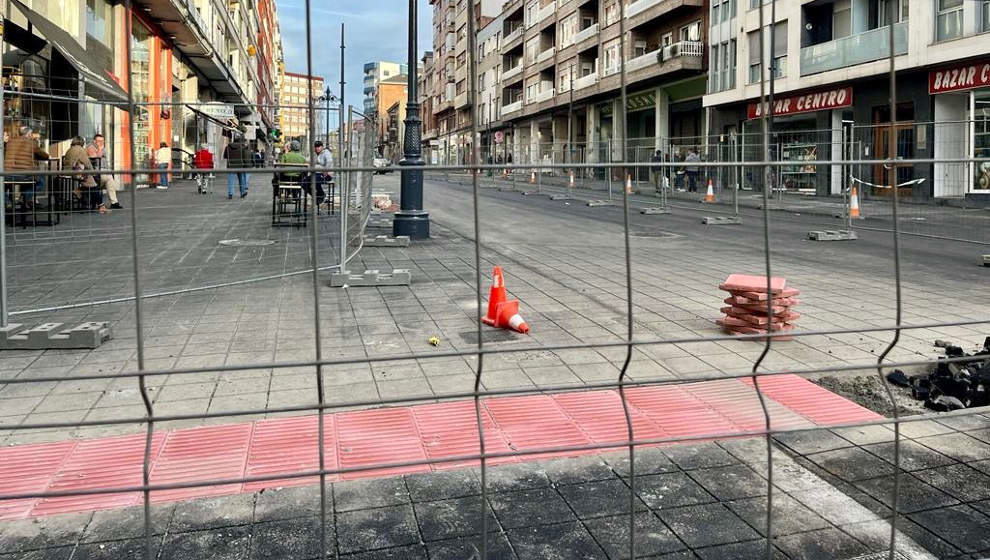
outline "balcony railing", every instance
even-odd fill
[[[882,59],[889,56],[889,28],[885,26],[865,32],[823,43],[802,48],[800,66],[802,76],[846,67]],[[908,50],[907,22],[901,22],[894,25],[894,55],[906,54]]]
[[[536,56],[535,61],[537,63],[541,63],[553,57],[555,50],[554,46],[547,49],[541,52]]]
[[[625,16],[628,18],[632,17],[660,3],[665,0],[636,0],[628,6],[625,11]]]
[[[468,105],[468,101],[469,95],[465,92],[460,94],[456,95],[454,103],[455,108],[460,108]]]
[[[553,15],[555,12],[556,7],[554,3],[551,2],[538,11],[535,18],[534,23],[538,23]]]
[[[522,74],[523,65],[520,60],[520,63],[513,67],[503,71],[502,76],[502,81],[504,82],[518,76]]]
[[[598,74],[593,72],[585,76],[578,78],[574,80],[574,89],[579,90],[584,88],[589,87],[597,83]]]
[[[681,41],[667,46],[663,48],[663,53],[662,60],[666,61],[679,56],[686,56],[703,57],[705,48],[703,43],[699,41]]]
[[[525,26],[521,25],[515,29],[503,38],[502,44],[504,45],[508,44],[521,37],[523,34]]]
[[[523,106],[523,100],[521,99],[503,106],[502,109],[502,116],[507,115],[511,113],[517,112],[521,110]]]
[[[573,40],[573,44],[578,44],[583,41],[597,35],[599,27],[598,23],[596,23],[580,31],[574,35]]]
[[[626,68],[627,72],[632,72],[653,65],[655,66],[660,64],[659,55],[661,49],[657,49],[646,53],[631,59],[626,64]]]
[[[549,100],[554,96],[555,92],[554,88],[551,88],[541,91],[534,96],[533,95],[532,103],[538,103]]]

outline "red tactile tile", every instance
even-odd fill
[[[711,433],[726,433],[742,430],[721,414],[680,387],[664,386],[660,387],[640,387],[627,391],[627,399],[661,427],[671,436],[683,437]]]
[[[65,460],[79,443],[74,441],[6,447],[0,448],[0,494],[25,494],[45,491]],[[21,499],[23,500],[0,501],[0,520],[25,517],[40,499]]]
[[[151,473],[151,483],[162,484],[237,478],[244,474],[248,448],[254,423],[194,428],[170,433]],[[229,494],[240,492],[242,483],[217,486],[204,486],[152,492],[152,501],[156,502],[186,499],[196,497]]]
[[[724,380],[684,385],[685,390],[714,409],[736,426],[748,431],[764,429],[766,425],[766,418],[757,393],[752,386],[735,379]],[[772,429],[782,429],[811,426],[810,421],[786,407],[770,399],[765,399]]]
[[[767,277],[741,274],[730,274],[726,280],[718,286],[720,289],[728,291],[746,291],[760,293],[767,293]],[[779,277],[770,277],[770,288],[769,292],[775,294],[782,292],[786,284],[786,279]]]
[[[774,375],[760,378],[760,386],[764,394],[819,425],[849,423],[880,418],[880,415],[796,375]],[[752,379],[744,379],[746,383],[752,384]]]
[[[594,444],[629,440],[628,427],[619,391],[597,391],[556,394],[553,398],[567,415],[573,419]],[[669,435],[653,421],[629,403],[631,416],[633,427],[633,436],[635,440],[662,438]]]
[[[307,416],[265,420],[256,422],[248,453],[245,476],[249,477],[302,472],[319,470],[319,451],[317,445],[319,431],[318,416]],[[324,415],[324,464],[326,469],[333,469],[338,467],[335,430],[335,417],[331,415]],[[248,492],[270,487],[314,484],[319,482],[319,477],[301,477],[290,479],[269,480],[245,483],[243,490]],[[337,475],[327,475],[326,480],[331,481],[339,479]]]
[[[552,397],[545,395],[496,398],[483,401],[490,412],[494,421],[504,435],[511,449],[518,451],[525,451],[543,448],[588,444],[590,439],[559,407]],[[537,457],[547,458],[561,455],[555,453],[538,454]]]
[[[412,408],[413,417],[419,431],[426,454],[430,459],[478,454],[480,450],[478,440],[477,419],[473,400],[416,406]],[[503,453],[511,451],[501,433],[496,427],[487,409],[482,405],[481,412],[485,435],[486,453]],[[435,469],[446,469],[480,464],[476,459],[463,461],[439,463],[434,466]],[[487,464],[498,464],[517,461],[515,457],[490,458]]]
[[[88,490],[118,487],[139,486],[143,483],[143,465],[146,442],[146,435],[142,434],[83,441],[78,444],[66,460],[47,490],[53,492],[79,490]],[[105,509],[133,505],[142,497],[142,492],[99,494],[46,498],[35,506],[33,513],[37,515],[45,515],[97,509]],[[154,462],[165,438],[165,433],[153,434],[150,457]]]
[[[410,408],[383,408],[337,414],[337,430],[340,464],[343,468],[358,467],[377,464],[421,460],[426,458],[423,443],[413,421]],[[348,479],[429,471],[429,466],[420,466],[400,467],[343,474],[342,478]]]

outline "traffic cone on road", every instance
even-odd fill
[[[708,181],[706,194],[704,198],[704,203],[714,203],[715,199],[712,180],[710,178]]]
[[[858,191],[856,186],[851,186],[850,203],[850,218],[861,218],[858,195]]]
[[[495,327],[498,319],[498,306],[506,301],[507,299],[502,270],[500,266],[495,266],[493,270],[493,277],[486,316],[482,318],[483,323]]]
[[[536,178],[535,171],[532,171],[531,174],[530,180],[530,184],[536,184]]]
[[[507,328],[523,334],[528,333],[530,329],[525,321],[518,312],[519,304],[518,300],[511,300],[499,304],[497,307],[497,321],[495,326],[501,328]]]
[[[633,194],[633,189],[631,179],[631,175],[627,174],[626,181],[625,189],[627,194]]]

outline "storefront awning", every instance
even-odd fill
[[[19,10],[34,28],[51,43],[52,47],[74,67],[84,85],[85,94],[101,101],[127,101],[127,93],[111,77],[107,69],[89,55],[85,49],[68,33],[41,15],[28,8],[18,0],[11,0],[12,4]],[[4,20],[5,26],[15,26],[8,20]]]

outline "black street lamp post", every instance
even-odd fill
[[[406,113],[404,139],[404,158],[399,162],[399,166],[423,166],[420,110],[417,94],[418,69],[417,64],[417,0],[409,0],[408,47],[408,76]],[[393,222],[393,236],[405,235],[413,239],[426,239],[430,237],[430,227],[429,214],[423,210],[423,170],[402,170],[400,191],[401,203],[400,210],[396,212]]]

